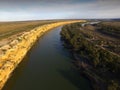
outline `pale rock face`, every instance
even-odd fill
[[[3,49],[7,50],[11,48],[10,45],[5,45],[2,47],[0,48]]]
[[[16,45],[19,41],[15,39],[16,40],[14,40],[9,44],[12,46]]]
[[[9,76],[13,71],[16,67],[22,60],[28,51],[32,46],[37,39],[39,37],[45,33],[47,31],[58,26],[71,23],[78,22],[84,22],[82,21],[67,21],[65,22],[61,22],[49,24],[41,26],[37,28],[31,30],[27,32],[23,32],[22,35],[21,35],[15,39],[11,41],[8,45],[5,45],[0,48],[0,53],[1,55],[1,50],[4,50],[2,49],[6,50],[6,53],[4,55],[0,56],[0,90],[1,90],[4,85],[9,77]],[[5,63],[2,63],[3,62]]]

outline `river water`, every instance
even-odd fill
[[[22,62],[17,68],[14,72],[11,77],[8,81],[3,89],[4,90],[91,90],[90,83],[88,80],[83,77],[73,68],[74,66],[71,62],[72,60],[70,56],[68,51],[62,46],[62,42],[60,40],[60,34],[61,27],[57,27],[59,28],[55,28],[55,30],[52,30],[48,32],[39,39],[34,46],[26,56]]]

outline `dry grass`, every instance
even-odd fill
[[[120,27],[120,22],[118,21],[119,22],[115,21],[111,21],[113,22],[102,22],[102,24],[107,25],[118,27]]]
[[[47,23],[55,22],[57,21],[49,21],[45,20],[47,21],[28,21],[14,22],[0,22],[0,39],[4,38],[9,36],[23,31],[30,30],[36,27]]]

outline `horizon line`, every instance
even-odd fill
[[[22,20],[3,20],[1,21],[0,19],[0,22],[15,22],[28,21],[44,21],[47,20],[45,21],[50,20],[85,20],[98,19],[102,19],[100,20],[104,19],[108,19],[106,20],[113,19],[120,19],[120,18],[73,18],[71,19],[34,19],[36,20],[32,19]]]

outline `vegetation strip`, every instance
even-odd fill
[[[108,40],[103,37],[102,40],[96,33],[92,33],[96,31],[94,30],[90,31],[90,25],[89,28],[85,28],[89,26],[82,27],[81,23],[73,23],[75,24],[66,25],[62,28],[61,35],[61,37],[64,42],[64,46],[68,48],[72,52],[74,57],[77,60],[73,61],[76,66],[78,70],[88,77],[91,81],[95,90],[119,90],[120,88],[120,58],[119,54],[115,54],[116,52],[117,51],[112,52],[110,49],[104,48],[104,45],[108,45],[109,48],[109,45],[105,43],[109,41],[110,40]],[[115,40],[114,43],[111,43],[113,46],[117,44],[116,43]],[[117,30],[115,29],[111,28],[113,29],[112,30]],[[103,38],[104,38],[104,42],[103,43]],[[114,48],[118,48],[117,46]],[[111,31],[113,32],[115,31]],[[98,41],[99,39],[99,43]]]

